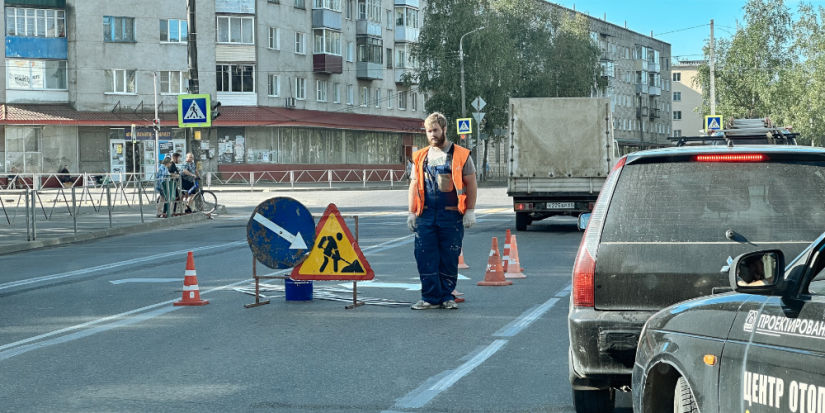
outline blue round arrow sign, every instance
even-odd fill
[[[274,269],[284,269],[291,268],[303,262],[309,254],[315,241],[315,222],[309,210],[301,203],[291,198],[285,197],[276,197],[265,201],[257,206],[249,220],[247,226],[248,243],[255,258],[267,267]]]

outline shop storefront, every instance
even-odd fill
[[[173,153],[179,153],[185,155],[187,148],[184,129],[161,128],[158,134],[158,151],[155,147],[155,134],[152,128],[136,128],[136,140],[133,142],[130,128],[112,128],[109,134],[109,152],[110,170],[116,180],[126,179],[126,174],[141,173],[144,179],[154,179],[159,161],[166,157],[171,157]]]

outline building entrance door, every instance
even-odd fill
[[[134,173],[142,173],[143,155],[144,152],[143,147],[145,143],[141,141],[136,142],[126,141],[125,144],[125,155],[126,171],[128,175],[128,180],[134,180],[138,176]]]

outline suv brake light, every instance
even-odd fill
[[[713,155],[697,155],[694,157],[694,161],[701,162],[762,162],[770,159],[764,154],[715,154]]]
[[[573,271],[572,294],[573,305],[577,307],[595,307],[595,278],[596,256],[607,209],[620,173],[626,161],[626,157],[622,157],[613,168],[600,192],[579,249]]]

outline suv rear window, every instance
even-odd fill
[[[710,163],[690,162],[667,163],[629,164],[622,171],[608,211],[601,242],[731,242],[725,236],[726,229],[731,229],[753,243],[797,241],[813,241],[825,230],[825,162]]]

